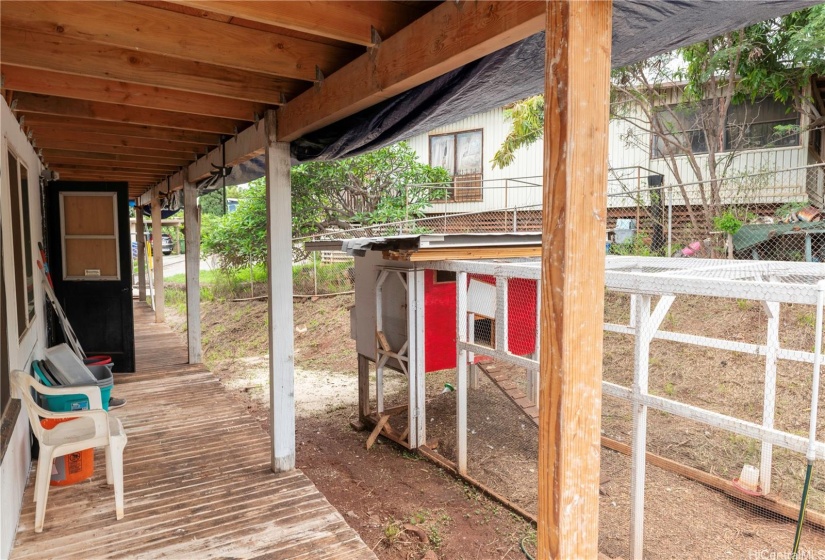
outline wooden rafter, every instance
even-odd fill
[[[111,166],[91,166],[72,164],[54,164],[52,168],[67,172],[109,173],[114,175],[121,174],[135,176],[154,177],[161,178],[165,176],[164,173],[137,167],[133,168],[122,166],[115,167]]]
[[[197,153],[203,156],[204,150],[203,145],[192,143],[169,141],[151,138],[139,138],[89,132],[80,132],[68,126],[64,127],[57,127],[39,126],[33,129],[33,137],[38,146],[47,146],[51,142],[72,142],[113,147],[144,148],[163,151]],[[49,140],[45,142],[41,140]]]
[[[175,3],[230,16],[282,27],[365,46],[375,45],[372,29],[375,29],[381,38],[386,39],[420,15],[418,11],[406,5],[383,1],[295,1],[289,2],[255,1],[174,0]]]
[[[363,55],[327,78],[319,87],[306,91],[279,109],[278,136],[280,140],[291,141],[310,131],[320,128],[441,75],[542,30],[546,3],[527,0],[469,3],[445,2],[383,42],[377,52]]]
[[[37,35],[48,34],[210,64],[296,79],[312,81],[316,78],[316,65],[325,74],[329,74],[350,60],[355,53],[338,47],[194,17],[131,3],[115,2],[11,2],[3,6],[2,23]],[[182,32],[186,40],[180,40]]]
[[[107,134],[120,137],[128,137],[162,140],[172,142],[181,142],[189,144],[200,144],[206,146],[213,146],[220,143],[220,134],[155,127],[125,123],[118,123],[92,120],[84,118],[66,117],[38,114],[31,114],[26,117],[26,126],[33,130],[36,135],[42,128],[61,128],[71,130],[80,134],[88,132],[99,134]]]
[[[157,159],[153,157],[130,155],[92,153],[86,152],[76,152],[68,150],[48,149],[43,149],[43,154],[47,161],[53,159],[62,159],[66,161],[103,161],[111,163],[122,162],[142,163],[147,165],[147,168],[153,168],[159,163]],[[193,159],[183,158],[178,158],[174,159],[170,158],[163,161],[170,165],[182,166],[190,163]]]
[[[3,64],[42,69],[98,78],[109,79],[152,86],[264,103],[273,105],[281,102],[283,96],[288,98],[308,87],[309,83],[241,70],[84,41],[51,35],[34,36],[26,31],[3,25],[0,31],[0,43]]]
[[[124,105],[138,107],[158,109],[239,120],[252,121],[256,115],[260,117],[267,108],[266,104],[215,96],[148,86],[118,81],[44,70],[2,65],[1,70],[5,88],[15,91]]]
[[[172,159],[177,161],[183,158],[197,159],[197,155],[195,152],[162,150],[147,148],[138,148],[113,145],[91,144],[75,141],[57,140],[53,137],[45,135],[42,139],[36,142],[37,148],[52,149],[59,149],[79,152],[92,153],[102,153],[132,155],[138,155],[157,158],[158,163],[162,163],[168,159]]]
[[[243,122],[226,119],[129,106],[26,93],[18,93],[16,111],[24,114],[31,113],[77,117],[112,122],[124,123],[225,134],[233,134],[245,127]]]

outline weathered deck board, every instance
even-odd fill
[[[94,477],[78,485],[50,489],[44,533],[34,534],[33,475],[27,488],[12,559],[47,558],[160,558],[374,559],[374,555],[301,471],[275,475],[269,469],[269,439],[258,423],[226,393],[214,375],[203,366],[186,364],[187,354],[180,339],[165,325],[154,324],[148,306],[135,304],[137,373],[117,375],[113,394],[127,399],[127,406],[112,412],[123,420],[129,439],[124,456],[125,518],[115,521],[113,492],[105,483],[105,466],[102,452],[97,452]]]

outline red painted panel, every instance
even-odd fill
[[[456,367],[456,287],[454,282],[435,284],[435,271],[425,270],[425,372],[432,372]],[[514,278],[509,281],[508,313],[509,351],[517,355],[526,355],[532,353],[535,348],[536,320],[536,295],[537,283],[533,280]],[[477,280],[495,285],[495,277],[486,275],[467,275]]]
[[[456,367],[456,282],[440,283],[435,283],[435,271],[425,269],[425,372],[431,372]]]

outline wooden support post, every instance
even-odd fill
[[[146,302],[146,273],[145,250],[145,231],[143,209],[138,203],[136,206],[136,233],[138,272],[138,298],[140,302]]]
[[[369,375],[370,371],[369,360],[366,356],[358,353],[358,407],[359,421],[362,425],[366,425],[366,420],[370,413],[369,406],[369,390],[370,382]]]
[[[474,352],[468,352],[467,359],[469,363],[469,388],[476,391],[479,387],[479,379],[478,368],[475,363],[475,356]],[[475,313],[468,313],[468,328],[467,337],[469,343],[475,343]],[[467,288],[465,285],[465,291]]]
[[[384,411],[383,394],[383,382],[384,366],[386,359],[380,352],[381,348],[376,336],[376,409],[379,414]],[[383,270],[379,275],[376,284],[375,292],[376,320],[376,332],[382,332],[383,326],[383,285],[389,275],[389,271]]]
[[[415,400],[418,446],[427,444],[426,433],[426,380],[425,357],[425,272],[422,268],[414,272],[415,311],[416,337],[417,344],[413,347],[411,342],[409,353],[411,357],[409,361],[414,362],[410,366],[410,371],[415,371],[415,378],[416,402]],[[411,444],[411,448],[417,447]]]
[[[509,347],[508,340],[508,287],[509,283],[507,278],[503,277],[495,277],[496,287],[495,329],[495,348],[503,352],[507,352]]]
[[[155,323],[161,323],[165,321],[163,265],[162,238],[161,210],[159,194],[156,188],[152,192],[151,212],[152,214],[152,246],[155,314]]]
[[[632,448],[631,499],[630,557],[636,560],[643,560],[644,499],[644,491],[646,464],[646,447],[647,407],[638,400],[648,392],[649,354],[652,337],[650,315],[651,295],[637,295],[635,299],[635,317],[636,325],[634,359],[634,371],[632,412],[633,416]]]
[[[457,434],[456,448],[457,452],[457,470],[462,475],[467,475],[467,424],[468,358],[466,349],[459,348],[457,354],[457,368],[456,389],[457,397],[456,412]],[[458,272],[456,286],[457,318],[457,342],[468,342],[467,329],[467,272]]]
[[[604,292],[604,242],[605,236],[612,2],[560,0],[546,3],[545,119],[541,312],[538,526],[538,560],[554,558],[596,558],[598,553],[601,387]]]
[[[777,371],[777,356],[780,345],[779,333],[780,319],[780,304],[776,302],[762,302],[768,315],[767,330],[765,372],[765,377],[763,401],[763,426],[768,429],[773,428],[775,412]],[[768,494],[771,489],[772,451],[772,444],[764,441],[761,448],[760,481],[763,494]]]
[[[185,254],[187,320],[187,334],[189,358],[189,363],[203,363],[201,339],[200,303],[200,283],[199,279],[200,259],[200,215],[197,203],[197,189],[194,183],[184,181],[184,188]]]
[[[410,427],[409,444],[411,448],[415,448],[426,443],[424,351],[424,271],[410,270],[407,274],[406,282],[407,286],[407,309],[408,363],[407,371],[408,377],[408,423]]]
[[[289,143],[276,141],[276,123],[275,112],[270,110],[265,116],[266,134],[265,159],[266,179],[268,294],[270,393],[271,469],[275,472],[284,472],[295,469],[295,412],[294,389],[294,349],[291,220],[290,154]]]

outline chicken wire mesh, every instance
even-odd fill
[[[800,263],[728,263],[712,260],[608,257],[605,299],[604,378],[600,496],[600,550],[611,557],[680,558],[791,558],[803,492],[807,492],[805,523],[799,538],[799,559],[825,552],[825,444],[817,437],[823,422],[815,409],[824,398],[813,398],[817,341],[817,300],[825,266]],[[441,392],[428,400],[428,436],[439,439],[439,452],[468,476],[528,513],[536,514],[538,446],[536,394],[536,323],[538,263],[534,260],[494,264],[499,276],[484,273],[494,267],[481,261],[440,264],[458,271],[459,359],[455,393]],[[631,449],[641,440],[647,455],[634,457]],[[811,482],[806,485],[807,456],[813,457]],[[816,428],[812,445],[808,430],[812,417]],[[635,496],[641,496],[641,508],[633,505]],[[462,373],[462,348],[467,367]]]
[[[825,164],[765,170],[759,161],[753,161],[753,170],[712,180],[679,182],[659,171],[637,166],[611,169],[607,185],[607,249],[610,254],[627,255],[751,259],[822,262],[825,255],[825,226],[819,226],[825,195]],[[541,231],[542,182],[540,176],[476,181],[465,188],[483,192],[482,198],[467,201],[468,197],[445,196],[431,200],[421,216],[410,214],[402,221],[331,231],[295,240],[297,244],[317,239],[342,239],[428,233],[530,232]],[[436,187],[432,185],[408,185],[410,192]],[[465,189],[459,181],[452,190]]]

